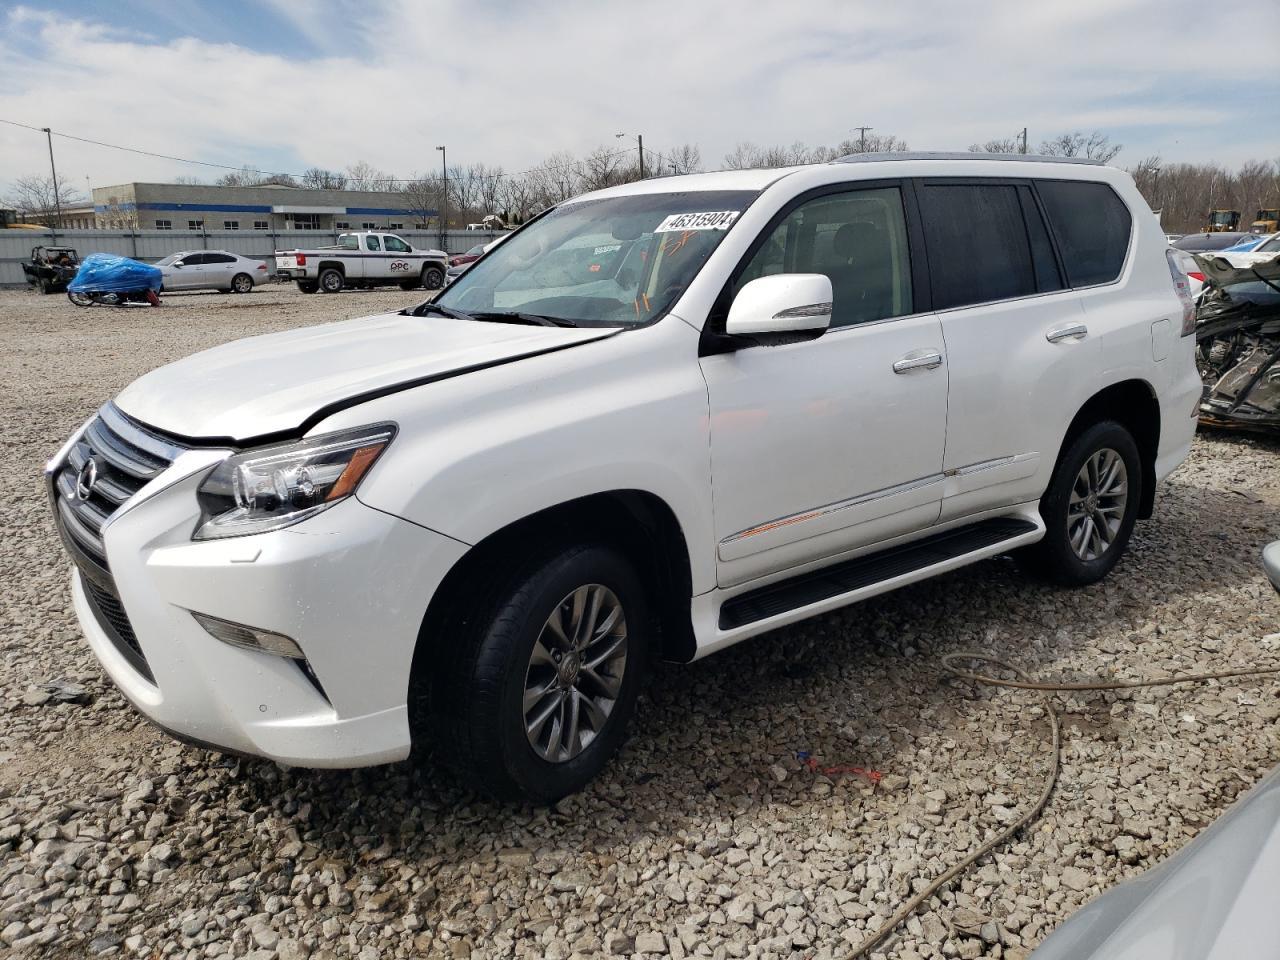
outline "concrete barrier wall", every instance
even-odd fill
[[[0,229],[0,286],[21,286],[26,282],[20,265],[29,260],[32,247],[39,245],[75,247],[81,258],[91,253],[112,253],[152,263],[175,252],[206,249],[224,250],[265,261],[273,269],[272,258],[276,250],[330,245],[336,241],[337,234],[319,231],[217,231],[197,232],[182,230],[163,231],[85,230],[57,231],[56,239],[48,230]],[[456,253],[499,236],[495,232],[451,230],[444,249]],[[439,231],[394,231],[417,249],[438,249],[440,245]]]

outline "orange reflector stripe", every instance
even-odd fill
[[[349,495],[354,489],[381,452],[385,444],[379,444],[361,448],[357,450],[325,499],[329,502]]]

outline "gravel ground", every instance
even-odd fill
[[[70,613],[66,563],[47,518],[39,467],[91,410],[146,369],[232,338],[410,304],[416,296],[395,291],[308,297],[274,286],[246,296],[172,295],[161,310],[73,309],[64,298],[0,292],[5,457],[0,472],[0,652],[0,953],[55,959],[91,955],[289,958],[697,956],[824,957],[842,954],[885,919],[908,892],[944,870],[1030,803],[1047,764],[1045,724],[1032,696],[945,681],[936,657],[973,648],[1011,659],[1044,678],[1121,678],[1280,661],[1280,606],[1258,567],[1259,547],[1280,535],[1280,443],[1215,434],[1198,439],[1192,458],[1161,490],[1155,520],[1138,525],[1128,558],[1104,585],[1064,592],[1028,582],[1003,558],[745,643],[694,666],[658,668],[623,754],[591,789],[550,809],[503,807],[463,792],[425,761],[363,771],[315,772],[229,758],[176,744],[140,720],[99,671]],[[1083,902],[1180,848],[1280,758],[1280,684],[1263,681],[1066,698],[1063,778],[1043,818],[935,900],[881,948],[883,957],[1022,957]],[[815,772],[796,755],[805,750],[823,766],[877,770],[879,785],[853,771]]]

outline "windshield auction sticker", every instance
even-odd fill
[[[741,211],[719,211],[717,212],[699,212],[668,215],[655,229],[655,233],[701,230],[727,230],[739,215]]]

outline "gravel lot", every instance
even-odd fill
[[[1155,520],[1138,525],[1129,556],[1106,584],[1065,593],[1029,582],[1003,558],[757,639],[690,667],[660,667],[639,710],[630,745],[596,785],[552,809],[502,807],[463,792],[425,761],[363,771],[315,772],[223,757],[174,743],[139,719],[101,674],[71,616],[66,564],[48,520],[39,469],[78,422],[137,375],[161,363],[231,338],[406,306],[422,296],[393,291],[305,297],[285,286],[241,296],[172,295],[161,309],[75,309],[62,297],[0,291],[5,457],[0,475],[0,953],[51,958],[93,955],[289,958],[696,956],[823,957],[843,954],[888,916],[910,888],[936,876],[1029,803],[1047,763],[1045,726],[1033,697],[943,680],[936,656],[976,648],[1016,661],[1043,678],[1121,678],[1280,661],[1280,605],[1259,569],[1259,547],[1280,535],[1280,442],[1216,435],[1200,438],[1190,461],[1161,489]],[[884,957],[1022,957],[1079,905],[1179,848],[1280,759],[1280,683],[1260,681],[1064,699],[1064,775],[1044,817],[935,901],[882,947]],[[877,787],[855,773],[817,774],[796,758],[801,750],[825,765],[865,766],[883,774]]]

